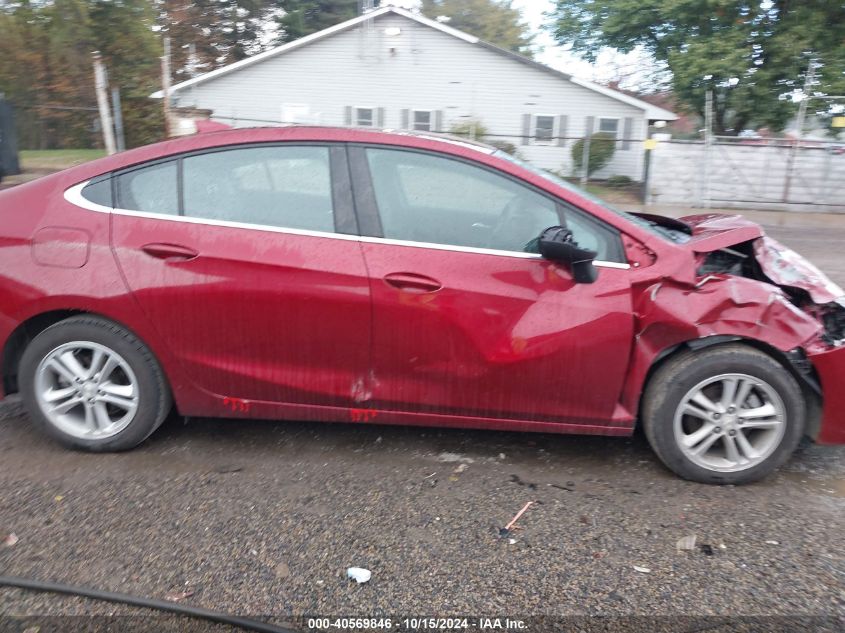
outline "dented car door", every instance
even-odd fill
[[[364,253],[371,280],[374,309],[372,407],[384,410],[493,419],[506,419],[602,426],[630,423],[630,416],[616,409],[631,350],[633,323],[628,273],[618,233],[522,183],[479,165],[423,152],[361,147],[350,150],[355,182],[370,177],[373,187],[356,187]],[[540,258],[531,244],[543,229],[566,222],[585,246],[599,251],[600,274],[595,284],[577,284],[565,267]]]

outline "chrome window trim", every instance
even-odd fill
[[[617,269],[624,270],[629,270],[632,266],[628,263],[611,262],[607,262],[600,260],[594,260],[594,266],[601,268]]]
[[[91,183],[89,179],[64,191],[64,197],[66,201],[76,206],[93,211],[108,213],[112,212],[112,208],[101,205],[88,200],[82,196],[82,190]]]
[[[462,247],[450,245],[385,238],[361,236],[359,241],[367,243],[381,244],[438,250],[479,254],[495,255],[523,259],[542,259],[542,256],[538,254],[473,247]]]
[[[66,190],[64,196],[67,201],[76,206],[89,210],[104,213],[113,213],[126,216],[204,225],[220,226],[230,228],[240,228],[270,232],[319,237],[327,237],[344,240],[357,241],[362,240],[359,236],[336,233],[279,227],[232,221],[210,219],[124,209],[116,207],[112,208],[94,203],[86,199],[80,193],[90,181],[85,181]]]
[[[90,201],[82,196],[82,191],[91,181],[87,180],[65,190],[64,197],[67,202],[81,208],[101,213],[115,213],[120,215],[196,224],[264,231],[269,232],[354,241],[365,243],[381,244],[457,252],[492,255],[522,259],[543,259],[540,254],[517,252],[483,248],[463,247],[431,243],[364,236],[262,225],[232,221],[218,220],[154,213],[107,207]],[[630,264],[596,260],[593,265],[600,268],[631,269]]]

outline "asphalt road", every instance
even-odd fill
[[[0,541],[13,532],[18,542],[0,546],[0,572],[148,596],[178,598],[182,603],[286,621],[302,614],[342,616],[409,615],[492,617],[546,615],[662,616],[666,630],[777,630],[772,616],[845,616],[845,448],[805,446],[781,471],[761,483],[742,487],[709,487],[680,480],[660,466],[642,438],[624,439],[298,423],[171,419],[138,450],[118,455],[89,455],[66,451],[34,432],[14,400],[0,406]],[[845,221],[805,227],[800,217],[792,225],[773,228],[772,234],[810,256],[845,284]],[[0,588],[0,615],[135,614],[139,610],[78,599]],[[753,616],[748,629],[720,628],[709,619],[700,625],[678,620],[677,616]],[[370,569],[372,581],[359,586],[344,578],[351,565]],[[528,501],[534,501],[507,539],[498,532]],[[679,538],[695,535],[693,551],[676,551]],[[635,621],[608,620],[627,630]],[[0,616],[0,631],[14,622]],[[822,623],[799,624],[807,632]],[[641,630],[659,630],[653,620]],[[181,620],[173,630],[188,630]]]

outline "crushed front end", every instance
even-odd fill
[[[698,254],[697,276],[700,284],[706,284],[708,279],[745,278],[776,286],[782,294],[780,299],[773,296],[773,300],[782,302],[784,298],[805,317],[812,318],[815,331],[802,345],[786,354],[796,370],[821,397],[821,416],[808,430],[813,439],[820,443],[833,444],[845,443],[845,292],[808,260],[770,237],[761,235],[752,239]],[[795,320],[806,323],[806,318]]]

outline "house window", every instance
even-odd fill
[[[599,132],[611,134],[615,139],[618,135],[619,120],[615,118],[599,118]]]
[[[432,111],[427,111],[415,110],[413,113],[413,129],[419,131],[432,131]]]
[[[534,138],[537,143],[550,143],[554,140],[555,132],[555,116],[539,115],[535,117],[535,133]]]
[[[364,108],[358,107],[356,110],[356,125],[359,127],[375,127],[375,117],[374,119],[375,112],[374,108]]]

